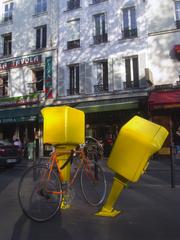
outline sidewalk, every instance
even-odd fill
[[[31,221],[23,215],[18,203],[17,196],[17,192],[18,182],[24,167],[29,166],[31,162],[26,163],[22,162],[20,166],[5,172],[1,175],[1,179],[2,189],[0,201],[1,211],[0,225],[2,226],[0,233],[0,239],[9,240],[37,240],[41,239],[48,240],[50,239],[57,240],[61,239],[66,240],[152,240],[180,240],[180,234],[179,230],[180,224],[179,218],[180,214],[180,206],[179,202],[180,196],[180,187],[179,183],[174,189],[170,187],[168,162],[163,161],[152,160],[147,171],[140,179],[137,183],[130,183],[122,192],[113,208],[122,211],[116,218],[98,217],[93,214],[101,209],[90,206],[83,199],[79,186],[79,181],[75,187],[75,196],[69,209],[63,210],[59,213],[51,220],[42,224]],[[106,167],[106,161],[99,162],[105,170],[108,184],[107,194],[107,198],[112,185],[114,173]],[[6,188],[2,181],[6,176],[7,181]],[[176,172],[180,176],[179,167]]]

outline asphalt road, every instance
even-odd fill
[[[93,214],[99,210],[90,206],[85,202],[79,190],[79,186],[76,186],[76,194],[70,209],[60,211],[51,221],[43,223],[36,223],[26,218],[21,211],[18,203],[17,194],[17,190],[19,179],[24,169],[23,167],[18,167],[10,169],[0,169],[0,240],[53,240],[59,239],[68,240],[76,239],[81,240],[130,240],[180,240],[180,183],[179,179],[180,171],[175,171],[178,177],[176,188],[172,189],[170,185],[170,171],[166,167],[162,168],[158,166],[154,168],[150,166],[150,170],[144,175],[138,183],[134,184],[130,184],[128,188],[124,189],[122,194],[118,200],[116,205],[116,209],[121,209],[122,213],[114,218],[97,217]],[[113,179],[113,174],[108,170],[106,173],[108,181],[108,192]]]

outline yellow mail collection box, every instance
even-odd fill
[[[44,121],[43,130],[43,142],[46,144],[51,144],[74,145],[83,144],[85,141],[85,119],[84,112],[81,111],[70,107],[68,106],[59,106],[55,107],[46,107],[41,110],[41,112],[43,116]]]
[[[134,182],[138,181],[139,178],[143,173],[147,165],[148,160],[151,155],[160,150],[169,132],[163,127],[159,125],[138,116],[135,116],[122,127],[116,140],[110,155],[107,163],[109,167],[115,172],[130,181]]]

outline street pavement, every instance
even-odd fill
[[[176,184],[175,188],[171,188],[171,182],[170,159],[165,159],[164,161],[154,160],[151,161],[147,171],[141,178],[138,183],[130,184],[123,191],[114,208],[122,211],[116,218],[98,217],[94,215],[99,209],[88,205],[84,200],[80,192],[79,184],[75,185],[76,192],[75,197],[72,202],[70,209],[62,210],[51,220],[44,223],[37,223],[30,220],[23,215],[18,203],[17,194],[18,182],[28,162],[24,162],[11,169],[0,169],[0,240],[60,240],[71,240],[75,239],[80,240],[138,240],[180,240],[180,234],[180,160],[176,160]],[[104,159],[101,163],[106,173],[108,184],[108,194],[111,187],[114,173],[106,167],[106,162]]]

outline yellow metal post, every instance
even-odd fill
[[[115,204],[118,199],[118,198],[127,182],[127,179],[124,178],[120,176],[116,175],[114,178],[113,184],[109,195],[107,200],[102,209],[100,212],[96,213],[97,216],[103,216],[114,217],[120,213],[122,211],[120,211],[113,209],[113,208]]]

